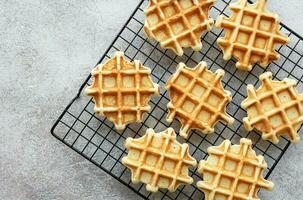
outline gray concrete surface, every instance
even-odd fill
[[[50,133],[50,128],[65,106],[70,100],[92,67],[103,53],[120,28],[139,0],[63,0],[59,1],[41,0],[20,1],[16,0],[0,0],[0,119],[0,199],[135,199],[139,199],[132,191],[120,184],[104,172],[90,163],[56,140]],[[263,199],[302,199],[303,193],[302,187],[303,183],[303,141],[297,145],[292,145],[277,167],[270,179],[277,184],[273,192],[262,192]],[[275,1],[271,0],[270,5],[271,10],[278,12],[284,22],[303,36],[303,4],[301,0]]]

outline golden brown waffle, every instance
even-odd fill
[[[114,123],[117,130],[123,130],[127,124],[134,122],[138,122],[142,121],[143,115],[144,113],[149,111],[150,107],[148,104],[151,96],[159,93],[159,86],[152,82],[150,75],[152,70],[143,66],[139,61],[135,60],[133,63],[126,60],[125,61],[123,52],[116,52],[114,57],[109,60],[104,64],[100,64],[92,71],[93,81],[92,85],[86,88],[86,94],[93,97],[95,104],[94,111],[98,114],[105,116]]]
[[[223,28],[226,33],[223,38],[219,38],[217,42],[223,51],[225,60],[229,60],[233,55],[238,61],[236,67],[243,70],[250,71],[252,68],[252,64],[258,63],[265,68],[271,61],[279,59],[280,55],[275,50],[277,44],[285,44],[288,42],[289,38],[283,35],[280,31],[280,27],[278,17],[277,15],[269,12],[266,7],[266,0],[257,0],[255,4],[251,4],[246,0],[240,0],[230,5],[230,9],[233,13],[231,17],[219,16],[216,22],[216,27]]]
[[[181,124],[180,135],[185,138],[187,138],[191,129],[198,129],[206,134],[214,132],[214,126],[219,121],[223,121],[229,124],[229,125],[233,123],[234,119],[226,113],[226,106],[232,99],[230,91],[225,91],[221,83],[221,80],[224,75],[224,70],[219,69],[214,73],[206,69],[207,65],[205,62],[201,62],[193,69],[189,68],[188,69],[184,63],[180,63],[177,68],[177,70],[167,82],[166,87],[169,91],[171,101],[167,105],[169,112],[167,116],[167,121],[171,123],[174,117],[179,120]]]
[[[240,140],[240,145],[231,145],[231,141],[225,140],[220,146],[213,146],[208,149],[209,157],[205,160],[199,162],[198,173],[203,174],[203,181],[197,182],[197,187],[205,193],[205,200],[259,200],[257,194],[260,188],[271,190],[274,185],[272,182],[268,181],[263,178],[263,172],[267,167],[264,157],[260,155],[256,156],[255,152],[252,148],[252,141],[244,138]]]
[[[297,90],[295,89],[296,81],[286,78],[282,81],[273,81],[271,72],[267,72],[260,75],[261,86],[256,91],[252,85],[247,85],[247,91],[248,97],[242,102],[241,106],[247,110],[248,116],[243,119],[245,128],[250,131],[254,128],[262,133],[262,137],[264,140],[268,140],[274,143],[279,143],[279,136],[284,135],[288,136],[292,142],[297,143],[300,139],[300,138],[297,132],[303,121],[303,94],[299,94]]]
[[[146,18],[145,22],[144,31],[148,37],[154,39],[159,42],[162,48],[167,48],[173,50],[177,55],[182,56],[183,54],[183,48],[190,47],[196,51],[202,50],[201,36],[204,31],[210,31],[213,25],[214,21],[208,17],[209,8],[214,4],[215,0],[150,0],[148,6],[145,11]]]
[[[155,133],[152,128],[147,130],[145,135],[137,139],[127,138],[125,145],[128,150],[128,155],[122,159],[122,163],[131,170],[132,174],[131,179],[133,183],[139,183],[140,181],[146,184],[146,188],[148,191],[155,192],[160,188],[165,188],[172,192],[178,188],[180,184],[192,184],[193,180],[188,174],[188,168],[197,164],[196,160],[190,156],[188,144],[180,144],[176,139],[176,134],[172,128],[169,128],[164,131],[159,133]]]

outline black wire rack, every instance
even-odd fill
[[[121,160],[127,153],[123,143],[127,137],[141,137],[149,127],[159,131],[172,127],[179,131],[180,125],[175,119],[170,125],[165,119],[167,112],[166,106],[169,101],[167,93],[163,88],[167,80],[174,72],[178,63],[183,62],[190,66],[194,66],[202,60],[206,61],[210,70],[214,71],[219,68],[224,69],[226,73],[223,80],[224,88],[232,92],[233,100],[228,106],[227,112],[235,118],[235,123],[230,127],[218,122],[214,134],[206,135],[193,131],[187,141],[178,136],[178,140],[189,144],[191,153],[198,161],[207,158],[207,147],[217,145],[226,139],[230,139],[233,143],[239,143],[240,138],[245,137],[250,138],[253,142],[253,148],[259,154],[263,155],[268,163],[268,167],[264,175],[268,178],[291,143],[284,136],[277,145],[263,140],[256,131],[247,132],[242,125],[242,120],[247,114],[239,105],[246,96],[246,87],[248,83],[258,86],[258,76],[266,70],[256,64],[251,72],[240,71],[235,68],[235,60],[224,61],[222,53],[216,43],[217,39],[223,31],[215,28],[203,36],[203,51],[197,52],[187,49],[181,58],[170,51],[161,49],[158,43],[148,40],[143,32],[144,18],[144,9],[147,5],[148,0],[142,0],[125,24],[100,60],[98,64],[108,59],[118,50],[125,52],[125,56],[131,60],[138,59],[146,66],[151,68],[153,81],[158,83],[161,87],[160,96],[153,97],[150,104],[152,108],[141,124],[129,124],[123,132],[117,132],[111,122],[102,117],[95,115],[93,109],[94,105],[93,100],[83,94],[83,88],[91,84],[91,76],[88,76],[76,95],[68,105],[53,126],[51,132],[56,138],[128,187],[144,199],[204,199],[203,193],[196,188],[195,183],[203,178],[196,172],[196,168],[190,170],[190,174],[194,179],[194,184],[180,187],[175,192],[171,193],[166,190],[161,190],[156,193],[151,193],[146,190],[143,184],[133,184],[130,180],[130,171],[122,165]],[[277,48],[282,57],[268,66],[267,70],[272,72],[274,79],[280,80],[287,77],[297,80],[299,91],[303,91],[303,83],[302,79],[303,73],[303,38],[281,23],[281,31],[290,37],[290,44]],[[211,10],[211,15],[214,20],[220,14],[229,15],[227,7],[231,0],[218,0]]]

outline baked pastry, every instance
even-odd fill
[[[142,182],[146,184],[146,190],[153,192],[157,192],[159,188],[163,188],[167,189],[171,192],[175,191],[179,186],[181,184],[192,184],[193,180],[188,174],[188,168],[196,165],[197,163],[195,159],[189,155],[189,144],[180,144],[176,139],[176,134],[172,128],[169,128],[164,131],[156,134],[153,129],[148,129],[145,135],[137,139],[131,138],[126,139],[125,146],[128,150],[127,156],[122,159],[122,163],[131,170],[132,174],[131,179],[133,183]]]
[[[217,18],[216,27],[223,28],[225,32],[225,36],[218,39],[217,41],[223,52],[225,60],[229,60],[233,55],[238,61],[235,66],[241,70],[250,71],[252,68],[252,64],[258,63],[264,68],[274,60],[279,59],[280,55],[275,51],[276,45],[289,43],[289,38],[280,32],[280,26],[277,14],[270,13],[266,7],[267,0],[257,0],[255,4],[251,4],[246,0],[239,0],[236,2],[231,4],[229,7],[233,14],[228,18],[222,15]]]
[[[221,80],[224,75],[224,70],[219,69],[214,73],[208,70],[206,62],[201,62],[194,68],[188,68],[184,63],[180,63],[177,68],[177,70],[170,78],[166,84],[166,89],[168,90],[171,101],[167,105],[169,112],[167,116],[167,121],[170,122],[175,118],[179,120],[181,124],[180,135],[185,138],[187,138],[191,129],[197,129],[206,134],[213,133],[215,124],[219,121],[223,121],[231,125],[234,121],[234,119],[226,113],[226,106],[231,101],[232,97],[231,93],[223,88]]]
[[[146,18],[144,28],[145,33],[149,38],[154,39],[159,42],[162,48],[170,49],[174,51],[177,55],[182,56],[183,54],[183,48],[190,47],[196,51],[202,50],[201,36],[203,32],[210,31],[214,23],[213,19],[210,19],[208,15],[209,10],[216,0],[150,0],[145,12]]]
[[[261,86],[257,89],[255,89],[252,84],[247,86],[247,93],[248,97],[242,102],[241,106],[247,110],[247,116],[243,120],[245,128],[249,131],[254,128],[262,133],[262,137],[264,140],[268,140],[274,143],[278,143],[281,135],[288,136],[293,143],[297,143],[300,139],[300,138],[297,132],[303,121],[303,94],[299,94],[297,90],[295,89],[296,81],[291,79],[286,78],[282,81],[273,81],[271,72],[267,72],[260,75]]]
[[[268,167],[262,155],[256,156],[255,152],[252,148],[252,142],[248,139],[242,138],[240,141],[240,145],[231,145],[230,140],[225,140],[221,145],[209,147],[208,151],[209,157],[205,160],[200,161],[198,169],[198,173],[203,174],[203,181],[197,182],[197,187],[205,193],[205,200],[259,200],[257,194],[260,189],[264,189],[271,190],[274,185],[272,182],[268,181],[263,178],[263,171]]]
[[[154,95],[159,94],[159,86],[153,82],[150,76],[151,72],[150,68],[145,67],[138,61],[130,62],[125,60],[123,52],[116,52],[115,55],[104,64],[100,64],[92,71],[93,81],[91,86],[87,87],[85,91],[87,95],[92,96],[95,103],[94,111],[98,114],[106,117],[115,124],[116,130],[123,130],[127,124],[134,122],[138,122],[142,121],[144,113],[149,111],[150,107],[148,104],[151,96]]]

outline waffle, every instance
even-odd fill
[[[95,103],[94,111],[98,114],[106,117],[115,124],[116,130],[123,130],[127,124],[134,122],[138,122],[142,121],[143,115],[144,113],[149,111],[150,107],[148,104],[151,96],[155,94],[159,94],[159,86],[151,81],[150,73],[151,75],[151,70],[143,66],[139,61],[135,60],[133,63],[126,60],[125,61],[123,52],[116,52],[114,57],[110,59],[104,64],[99,64],[92,72],[93,82],[91,86],[87,87],[85,91],[87,95],[92,96]]]
[[[244,138],[240,140],[240,145],[231,145],[231,141],[225,140],[220,146],[213,146],[208,149],[209,157],[205,160],[199,162],[198,173],[203,174],[203,181],[197,181],[197,187],[205,193],[205,200],[259,200],[257,194],[260,188],[271,190],[274,185],[272,182],[268,181],[263,178],[263,172],[267,167],[264,157],[260,155],[256,156],[255,152],[252,148],[252,141]]]
[[[131,179],[133,183],[139,183],[140,181],[146,184],[146,190],[153,192],[157,192],[159,188],[165,188],[172,192],[178,188],[180,184],[192,184],[193,180],[188,174],[188,168],[197,164],[196,160],[190,156],[188,144],[180,144],[176,139],[176,134],[172,128],[169,128],[164,131],[159,133],[155,133],[152,128],[147,130],[145,135],[137,139],[127,138],[125,145],[128,150],[128,155],[122,159],[122,163],[131,170],[132,174]]]
[[[218,39],[217,42],[223,51],[225,60],[229,60],[233,55],[238,61],[235,66],[241,70],[250,71],[252,68],[252,64],[258,63],[265,68],[271,61],[279,59],[280,55],[275,50],[277,44],[285,44],[288,42],[289,38],[285,36],[279,31],[280,27],[278,17],[277,15],[269,12],[266,7],[266,0],[259,0],[254,4],[247,3],[247,0],[240,0],[230,5],[230,9],[233,13],[231,17],[228,18],[221,15],[216,22],[216,27],[223,28],[226,32],[225,36]]]
[[[300,138],[297,132],[303,121],[303,94],[298,94],[298,91],[295,89],[296,81],[286,78],[282,81],[273,81],[271,72],[267,72],[260,75],[261,86],[256,91],[252,85],[247,85],[247,91],[248,97],[242,102],[241,106],[247,110],[248,116],[243,119],[245,128],[250,131],[254,128],[262,133],[262,137],[264,140],[268,140],[274,143],[279,143],[279,136],[284,135],[288,136],[293,143],[297,143],[300,139]]]
[[[172,122],[174,118],[178,119],[181,124],[180,135],[185,138],[187,138],[191,129],[198,129],[206,134],[214,132],[214,126],[219,121],[224,121],[230,125],[233,123],[234,119],[226,113],[226,106],[232,99],[230,91],[225,91],[221,83],[221,80],[224,75],[224,70],[219,69],[214,73],[206,69],[207,65],[205,62],[201,62],[194,69],[187,68],[184,63],[180,63],[177,68],[177,70],[167,82],[166,87],[169,91],[171,101],[167,105],[169,112],[167,116],[167,121]]]
[[[150,38],[154,39],[160,43],[161,47],[173,50],[177,55],[182,56],[183,54],[183,48],[190,47],[196,51],[202,50],[201,36],[204,31],[210,31],[213,25],[214,21],[208,17],[208,13],[213,4],[214,4],[215,0],[150,0],[148,6],[145,11],[146,18],[144,28],[146,35]]]

